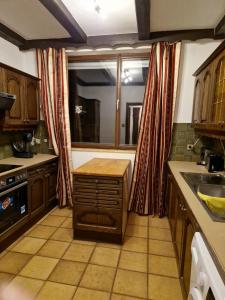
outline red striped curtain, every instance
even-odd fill
[[[129,206],[129,210],[142,215],[158,215],[161,217],[165,215],[166,207],[165,195],[166,185],[166,171],[171,143],[173,116],[176,93],[177,82],[180,51],[180,43],[171,44],[163,42],[152,45],[150,52],[149,70],[144,99],[142,117],[140,127],[139,137],[134,167]]]
[[[36,53],[37,55],[37,61],[39,78],[41,78],[40,85],[42,109],[47,126],[49,137],[54,149],[55,154],[59,156],[59,161],[57,181],[57,186],[56,188],[59,207],[72,206],[72,182],[71,165],[72,167],[71,158],[71,141],[69,120],[68,97],[68,89],[67,62],[65,53],[65,49],[54,49],[51,48],[47,49],[37,49]]]

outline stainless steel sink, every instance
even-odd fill
[[[197,192],[199,188],[204,189],[203,195],[204,194],[206,194],[210,196],[223,197],[225,197],[225,180],[224,176],[218,174],[214,174],[210,175],[210,174],[195,173],[181,172],[181,174],[198,199],[205,209],[211,218],[215,221],[221,222],[225,222],[225,218],[222,217],[211,211],[205,203],[199,197],[197,193]]]

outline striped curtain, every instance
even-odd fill
[[[176,94],[177,83],[180,52],[180,43],[171,44],[163,42],[152,45],[150,52],[149,70],[144,99],[142,117],[140,126],[139,137],[135,161],[130,195],[129,210],[137,213],[141,215],[157,215],[161,217],[165,215],[166,207],[165,195],[166,185],[166,172],[167,162],[169,155],[171,143],[173,117]]]
[[[59,161],[57,181],[57,195],[59,207],[72,206],[72,179],[71,168],[72,164],[71,155],[71,141],[69,120],[68,97],[68,89],[67,62],[65,53],[65,49],[54,49],[51,48],[47,49],[37,49],[36,52],[37,57],[38,73],[40,79],[40,86],[42,110],[47,126],[49,137],[52,144],[55,154],[59,156]]]

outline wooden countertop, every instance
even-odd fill
[[[183,195],[186,200],[189,207],[192,211],[202,231],[202,232],[210,251],[214,257],[214,261],[217,261],[218,268],[224,281],[225,281],[225,223],[220,222],[216,222],[212,220],[200,202],[182,176],[180,172],[207,173],[209,174],[206,168],[202,166],[197,165],[193,162],[171,161],[168,163],[171,171]],[[225,175],[225,172],[220,174]]]
[[[108,176],[123,177],[130,163],[130,160],[124,159],[114,159],[98,158],[94,158],[81,166],[71,171],[75,174],[87,175]]]
[[[12,173],[12,171],[22,170],[24,168],[28,168],[45,162],[50,161],[56,158],[57,158],[57,156],[48,154],[37,154],[30,158],[21,158],[11,157],[3,159],[0,160],[0,164],[11,164],[21,166],[17,168],[6,172],[0,173],[0,176],[3,176],[9,174],[7,173]]]

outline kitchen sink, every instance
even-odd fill
[[[209,215],[214,221],[221,222],[225,222],[225,218],[222,217],[209,209],[205,202],[201,200],[198,194],[199,187],[200,189],[204,189],[204,193],[210,196],[215,197],[225,197],[225,177],[219,174],[209,174],[195,173],[181,172],[182,177],[183,177],[198,199]]]

